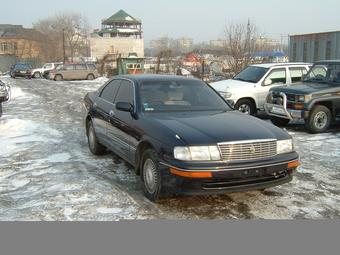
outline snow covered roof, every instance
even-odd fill
[[[109,18],[102,22],[104,23],[101,24],[106,25],[111,25],[117,23],[135,24],[141,24],[141,21],[133,17],[127,13],[123,10],[119,10],[119,11]]]

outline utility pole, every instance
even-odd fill
[[[204,55],[202,58],[202,73],[201,78],[204,82],[204,76],[205,68],[205,64]]]
[[[66,55],[65,40],[65,28],[62,29],[63,43],[63,55],[64,63],[66,63]]]

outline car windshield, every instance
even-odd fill
[[[143,82],[140,87],[141,107],[145,113],[170,112],[181,112],[204,111],[229,111],[231,109],[223,99],[216,94],[208,85],[201,81],[197,80],[183,80],[177,81],[151,81]]]
[[[237,80],[247,82],[256,83],[260,81],[263,76],[267,73],[269,69],[267,68],[254,66],[250,66],[246,68],[233,78],[235,80]]]
[[[312,67],[304,78],[304,82],[325,83],[329,83],[333,84],[340,85],[340,63],[338,64],[317,64]]]

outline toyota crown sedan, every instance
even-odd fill
[[[107,149],[113,152],[133,166],[137,175],[141,176],[145,196],[153,202],[166,195],[175,194],[193,195],[198,194],[219,194],[231,192],[253,190],[262,190],[292,181],[293,175],[299,164],[299,158],[290,135],[272,124],[234,110],[227,103],[213,88],[199,80],[175,76],[140,75],[136,76],[116,76],[101,87],[98,91],[89,93],[85,96],[86,118],[86,130],[90,152],[96,155],[103,154]]]

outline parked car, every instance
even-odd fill
[[[97,78],[98,77],[98,73],[95,65],[93,64],[64,64],[51,71],[50,74],[49,78],[55,80],[55,81],[70,80],[93,80]]]
[[[271,89],[266,102],[265,107],[267,114],[269,114],[272,122],[277,125],[282,126],[287,125],[290,121],[295,119],[300,120],[304,120],[306,129],[311,133],[321,133],[326,131],[330,128],[331,123],[335,121],[337,116],[340,116],[340,60],[335,61],[323,61],[315,63],[308,73],[304,78],[302,82],[290,87],[279,87]]]
[[[294,149],[292,138],[287,132],[263,120],[234,111],[221,96],[203,81],[177,76],[139,75],[135,76],[116,76],[95,92],[87,93],[84,104],[87,110],[85,126],[90,150],[94,155],[101,155],[107,148],[134,166],[136,173],[141,176],[145,196],[152,201],[157,201],[160,196],[171,193],[180,194],[214,194],[249,190],[264,189],[290,182],[299,163],[297,154]]]
[[[0,80],[0,117],[1,117],[3,112],[2,109],[2,103],[8,101],[10,98],[10,87],[8,86]]]
[[[210,85],[217,91],[236,109],[246,114],[255,115],[258,110],[264,110],[264,103],[270,89],[277,86],[288,85],[292,85],[302,80],[302,76],[306,74],[311,64],[303,63],[271,63],[269,64],[264,64],[252,65],[247,67],[232,79],[213,83]]]
[[[58,63],[47,63],[43,65],[43,67],[35,69],[34,68],[31,72],[32,77],[35,78],[40,78],[47,74],[44,74],[52,70],[56,69],[56,67],[63,64],[62,62]]]
[[[13,78],[19,77],[23,77],[31,79],[32,78],[31,73],[31,66],[27,64],[20,63],[12,66],[10,72],[10,76]]]

